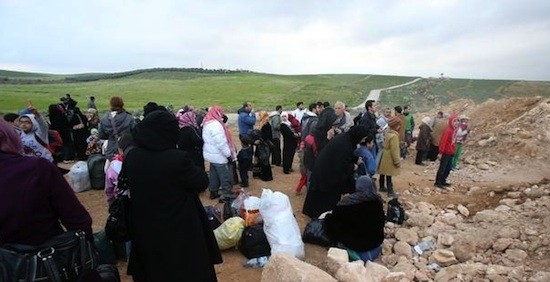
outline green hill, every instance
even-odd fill
[[[180,107],[186,104],[203,107],[218,103],[230,111],[234,111],[241,106],[244,101],[251,101],[256,109],[274,109],[275,105],[280,104],[287,109],[293,109],[297,101],[303,101],[307,104],[316,101],[328,101],[332,104],[339,99],[352,107],[361,104],[372,89],[380,89],[412,81],[415,77],[356,74],[290,75],[278,75],[240,71],[170,68],[158,68],[115,73],[97,73],[64,75],[20,72],[0,70],[0,112],[12,112],[21,109],[29,99],[39,110],[45,110],[49,104],[58,102],[60,97],[68,93],[84,108],[89,96],[95,96],[97,105],[100,110],[107,110],[110,96],[122,96],[129,111],[139,111],[148,101],[154,101],[160,104]],[[458,98],[471,98],[478,102],[491,98],[498,98],[512,96],[550,96],[550,82],[532,82],[500,80],[438,79],[423,79],[416,83],[405,87],[382,92],[380,102],[384,105],[392,105],[409,103],[418,108],[426,108]]]

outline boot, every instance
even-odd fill
[[[396,194],[395,194],[393,186],[387,188],[388,197],[391,198],[395,198],[396,196]]]

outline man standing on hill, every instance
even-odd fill
[[[412,142],[412,137],[413,137],[412,133],[415,127],[415,123],[413,115],[410,112],[410,107],[409,105],[405,105],[403,109],[403,114],[405,118],[405,122],[404,126],[405,132],[405,136],[406,148],[408,149],[410,146]]]
[[[92,108],[90,109],[95,109],[97,110],[95,103],[95,97],[93,96],[92,95],[89,99],[88,104],[87,102],[87,107],[88,109]]]
[[[359,125],[365,126],[367,129],[369,134],[371,134],[374,136],[378,133],[379,129],[380,128],[376,122],[376,116],[375,114],[377,110],[377,105],[376,101],[372,100],[367,100],[365,103],[365,108],[366,112],[364,113],[359,121]],[[377,154],[379,149],[378,146],[373,146],[373,147],[369,149],[373,155],[374,156],[378,155]]]
[[[294,117],[300,122],[305,112],[304,105],[304,103],[300,101],[300,102],[297,103],[296,106],[297,107],[293,112]]]
[[[238,110],[238,125],[239,137],[242,143],[242,141],[243,137],[248,135],[252,131],[254,126],[256,122],[256,117],[251,104],[250,102],[244,102],[243,107]]]
[[[401,158],[405,159],[408,153],[408,149],[405,142],[405,126],[401,126],[398,131],[399,135],[400,154]],[[403,114],[403,107],[399,106],[394,107],[394,108],[396,116],[400,119],[401,123],[401,125],[405,124],[405,117]]]
[[[277,166],[281,166],[281,120],[282,106],[277,104],[275,111],[271,112],[269,116],[269,122],[271,126],[272,130],[272,139],[274,146],[272,153],[272,164]]]

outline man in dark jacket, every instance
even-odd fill
[[[238,110],[238,124],[239,138],[242,139],[242,137],[251,133],[256,122],[256,117],[251,104],[250,102],[245,102],[244,104],[243,102],[243,107]]]

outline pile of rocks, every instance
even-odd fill
[[[346,251],[333,248],[329,250],[323,270],[314,266],[285,255],[274,255],[266,266],[262,274],[262,281],[454,281],[472,281],[482,279],[493,281],[550,281],[550,275],[548,271],[550,251],[550,185],[545,184],[526,187],[518,187],[506,192],[496,208],[480,211],[473,215],[464,205],[450,205],[445,208],[439,208],[427,202],[405,202],[407,221],[401,226],[388,222],[385,227],[386,238],[383,243],[382,257],[374,263],[349,262]]]

